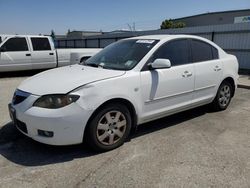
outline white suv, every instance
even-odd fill
[[[104,151],[110,150],[122,145],[129,134],[132,128],[140,124],[182,111],[210,103],[215,110],[222,110],[226,109],[234,95],[238,73],[238,63],[236,57],[225,53],[222,49],[212,42],[200,37],[184,35],[151,35],[121,40],[109,46],[82,64],[59,68],[41,73],[24,81],[17,89],[14,95],[12,103],[9,105],[10,115],[14,123],[21,132],[35,140],[44,143],[54,145],[67,145],[76,144],[86,141],[94,149]]]

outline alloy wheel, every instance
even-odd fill
[[[126,130],[127,125],[127,121],[124,114],[122,112],[118,111],[110,111],[106,113],[105,113],[100,119],[97,126],[97,138],[100,143],[106,145],[112,145],[119,141],[124,135]]]
[[[218,101],[219,99],[219,104],[223,107],[227,106],[230,101],[231,95],[231,91],[229,86],[228,85],[224,85],[220,90],[219,93],[219,97]]]

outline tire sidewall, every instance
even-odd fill
[[[232,95],[232,87],[230,83],[226,81],[224,81],[220,86],[218,90],[216,98],[216,102],[219,108],[219,109],[223,110],[227,109],[227,108],[229,105],[231,101]],[[219,101],[220,93],[221,89],[226,85],[229,86],[230,90],[230,97],[229,101],[226,106],[222,106]]]

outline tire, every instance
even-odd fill
[[[228,105],[230,104],[233,93],[233,88],[231,84],[229,82],[225,81],[223,81],[218,90],[215,98],[211,104],[210,105],[211,109],[215,111],[222,111],[226,109],[227,109]]]
[[[99,110],[94,115],[87,126],[85,134],[86,139],[85,139],[88,145],[92,149],[99,152],[107,151],[112,150],[122,145],[125,141],[129,135],[131,128],[132,122],[130,113],[126,106],[118,103],[113,103],[105,106]]]

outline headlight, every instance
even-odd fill
[[[76,95],[68,95],[56,94],[54,95],[45,95],[41,97],[34,102],[33,106],[44,108],[55,109],[63,107],[68,105],[78,100],[80,96]]]

